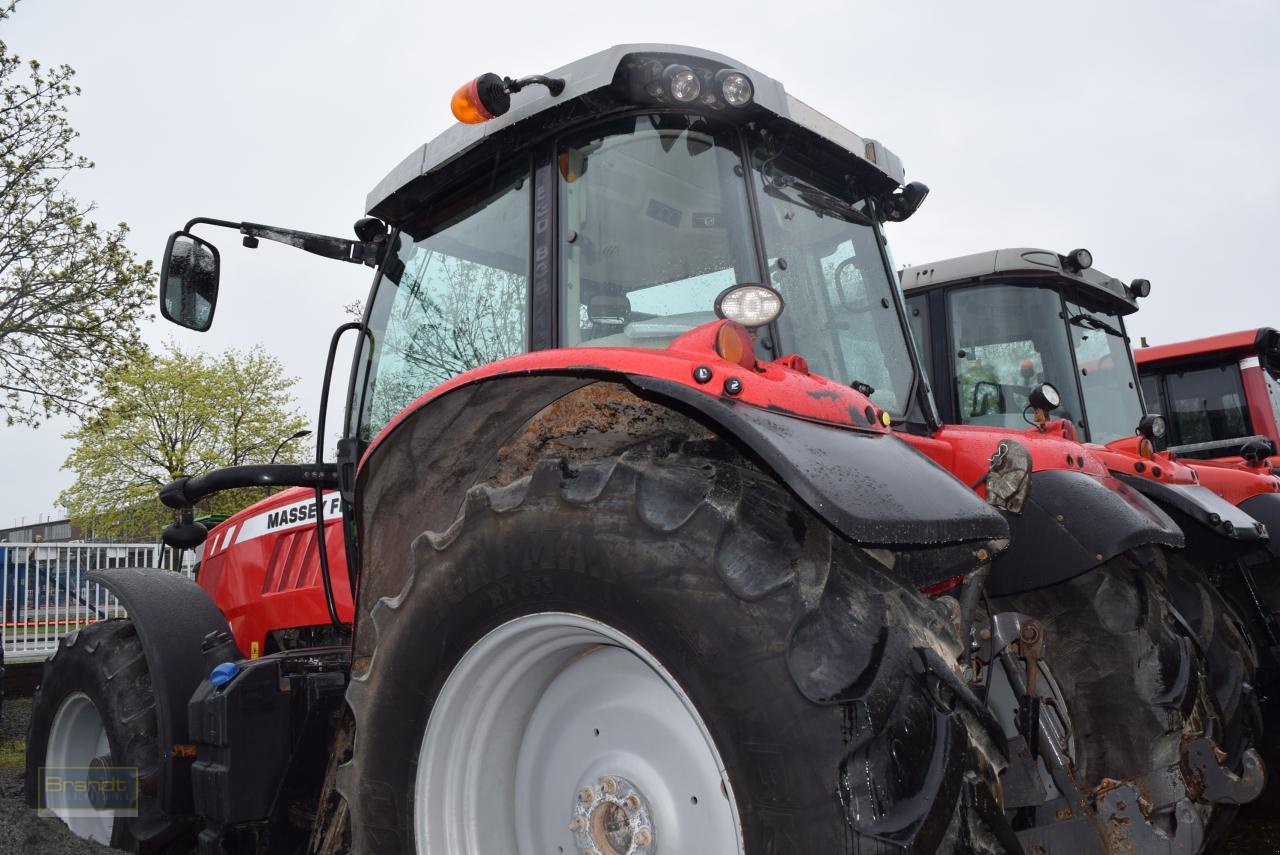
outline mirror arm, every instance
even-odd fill
[[[183,476],[165,485],[159,492],[160,501],[168,507],[181,510],[190,507],[207,496],[229,489],[265,486],[292,486],[334,488],[338,487],[337,468],[333,463],[312,464],[262,464],[228,467],[198,476]]]
[[[202,224],[234,229],[245,235],[245,245],[250,248],[256,247],[258,238],[281,243],[328,258],[375,267],[379,263],[386,245],[386,235],[380,235],[372,241],[356,241],[330,236],[248,222],[236,222],[210,218],[199,217],[189,220],[184,230],[189,233],[195,225]]]

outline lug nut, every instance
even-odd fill
[[[633,793],[626,798],[625,803],[627,809],[631,811],[636,811],[640,809],[641,805],[639,797]]]
[[[648,846],[652,841],[652,835],[648,828],[640,827],[634,833],[633,840],[636,845],[642,847]]]
[[[574,816],[569,823],[569,829],[573,832],[580,832],[584,827],[584,823],[581,817],[577,816]]]
[[[593,791],[589,788],[583,788],[579,794],[579,800],[584,803],[590,803],[594,797]]]
[[[606,794],[614,794],[617,790],[618,785],[616,779],[611,777],[603,779],[602,788]]]

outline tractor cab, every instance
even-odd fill
[[[369,218],[358,227],[370,238],[344,249],[253,224],[194,220],[237,227],[249,239],[278,239],[349,261],[383,260],[363,318],[368,331],[351,390],[349,433],[367,444],[398,412],[426,391],[475,368],[518,354],[554,348],[663,348],[700,325],[727,318],[749,329],[754,356],[765,362],[799,352],[812,372],[865,390],[874,404],[893,418],[920,418],[920,378],[880,228],[883,221],[906,219],[928,192],[921,184],[906,185],[899,159],[877,142],[851,133],[785,92],[778,82],[716,54],[655,46],[621,46],[540,77],[521,80],[485,75],[460,88],[453,105],[461,122],[404,160],[368,197]],[[217,292],[216,249],[190,234],[178,234],[166,255],[164,315],[194,329],[208,328]]]
[[[1149,281],[1139,279],[1128,285],[1092,269],[1091,254],[1080,248],[1064,256],[1047,250],[1021,248],[992,251],[904,269],[900,275],[914,333],[928,363],[945,423],[995,426],[1021,430],[1035,423],[1037,411],[1071,424],[1070,436],[1101,445],[1134,435],[1143,416],[1133,361],[1123,320],[1150,291]]]
[[[1259,461],[1275,454],[1276,443],[1280,441],[1280,330],[1260,328],[1135,350],[1146,406],[1168,414],[1171,446],[1183,457],[1224,462]]]

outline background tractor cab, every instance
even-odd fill
[[[191,230],[208,225],[377,269],[363,319],[334,333],[325,378],[326,395],[339,334],[358,333],[338,461],[323,461],[324,421],[311,465],[237,467],[170,483],[160,497],[180,514],[166,539],[189,546],[207,537],[190,512],[202,495],[239,485],[292,485],[209,531],[199,588],[106,574],[100,578],[125,604],[155,690],[156,795],[145,807],[149,834],[199,832],[200,851],[341,850],[345,834],[353,851],[738,853],[834,851],[848,847],[967,852],[973,833],[1018,847],[1000,804],[1001,727],[966,683],[954,621],[916,592],[956,577],[978,580],[1009,534],[1002,515],[887,430],[892,417],[928,419],[920,374],[880,226],[909,216],[925,195],[886,148],[819,115],[768,76],[714,53],[659,44],[614,47],[534,78],[477,77],[453,97],[458,123],[413,153],[372,192],[354,241],[250,223],[197,218],[172,237],[161,272],[161,313],[192,330],[211,325],[220,293],[218,249]],[[102,668],[95,645],[69,644],[51,662],[29,740],[29,777],[39,765],[60,705]],[[117,819],[111,840],[129,845],[140,828]],[[311,599],[306,611],[275,609],[288,596]],[[256,660],[244,646],[283,638]],[[124,725],[101,713],[103,731]]]
[[[1019,248],[997,250],[906,268],[900,275],[914,332],[924,349],[939,407],[948,425],[1003,427],[1059,435],[1083,444],[1084,452],[1071,460],[1044,458],[1046,469],[1079,468],[1083,461],[1098,460],[1109,473],[1170,510],[1183,525],[1192,552],[1243,554],[1267,539],[1263,524],[1280,521],[1280,481],[1251,472],[1200,472],[1166,451],[1170,437],[1167,417],[1145,410],[1124,320],[1152,288],[1147,280],[1137,279],[1128,285],[1093,268],[1091,253],[1081,248],[1063,256],[1044,249]],[[1045,385],[1051,386],[1058,405],[1047,410],[1031,403],[1032,392]],[[1260,496],[1265,498],[1240,511],[1229,509]]]
[[[1164,413],[1168,419],[1170,448],[1181,457],[1236,465],[1280,467],[1274,456],[1280,437],[1280,332],[1271,328],[1259,328],[1164,345],[1138,348],[1135,354],[1145,401],[1152,411]]]

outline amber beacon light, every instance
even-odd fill
[[[511,94],[521,91],[526,85],[535,84],[546,86],[552,97],[560,95],[564,89],[564,79],[536,75],[515,80],[492,73],[485,73],[458,88],[451,98],[451,111],[458,121],[467,124],[478,124],[498,117],[509,111],[511,104]]]

